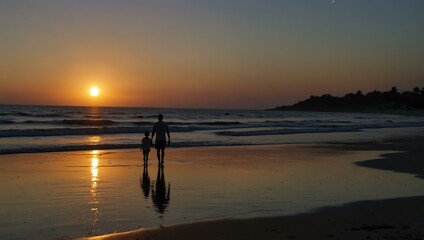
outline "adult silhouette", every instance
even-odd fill
[[[158,122],[154,123],[153,127],[152,136],[152,142],[156,134],[155,145],[156,150],[157,148],[157,152],[158,166],[160,166],[164,164],[165,149],[166,143],[166,135],[168,138],[168,146],[170,143],[170,134],[168,125],[163,121],[163,115],[159,113],[158,118]]]

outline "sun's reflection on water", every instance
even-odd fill
[[[92,233],[97,233],[98,231],[98,226],[99,216],[100,214],[98,204],[99,204],[98,195],[98,188],[97,190],[99,179],[99,154],[98,150],[93,150],[91,153],[91,190],[90,188],[91,198],[89,203],[91,206],[91,216],[90,223],[92,226]]]
[[[101,136],[88,136],[86,141],[91,145],[96,145],[102,143],[103,140]],[[94,153],[94,151],[98,152],[98,150],[93,150]]]

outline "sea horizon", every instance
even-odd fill
[[[244,107],[236,108],[231,108],[209,107],[167,107],[162,106],[158,107],[146,106],[119,106],[87,105],[77,105],[55,104],[7,104],[0,103],[0,106],[24,106],[45,107],[84,107],[91,108],[89,107],[111,108],[135,108],[156,109],[175,109],[180,110],[178,109],[197,110],[245,110],[250,111],[248,110],[257,111],[273,111],[272,108],[276,107],[274,106],[270,106],[270,108],[242,108]]]

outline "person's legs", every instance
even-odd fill
[[[159,165],[163,164],[164,160],[165,152],[165,148],[166,142],[164,141],[159,141],[157,142],[156,143],[157,155],[158,163]]]
[[[157,148],[157,156],[158,162],[160,165],[161,153],[160,155],[161,149],[159,148]]]
[[[162,154],[161,158],[162,162],[163,165],[164,162],[165,150],[163,147],[161,150]]]

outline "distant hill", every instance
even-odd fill
[[[392,87],[391,90],[382,92],[378,91],[375,91],[364,94],[360,91],[353,93],[349,93],[342,97],[336,97],[329,94],[325,94],[321,96],[312,96],[291,106],[280,106],[270,110],[299,111],[327,111],[331,112],[356,111],[379,111],[402,110],[415,110],[424,111],[424,87],[422,88],[415,87],[412,91],[406,91],[400,92],[396,87]]]

